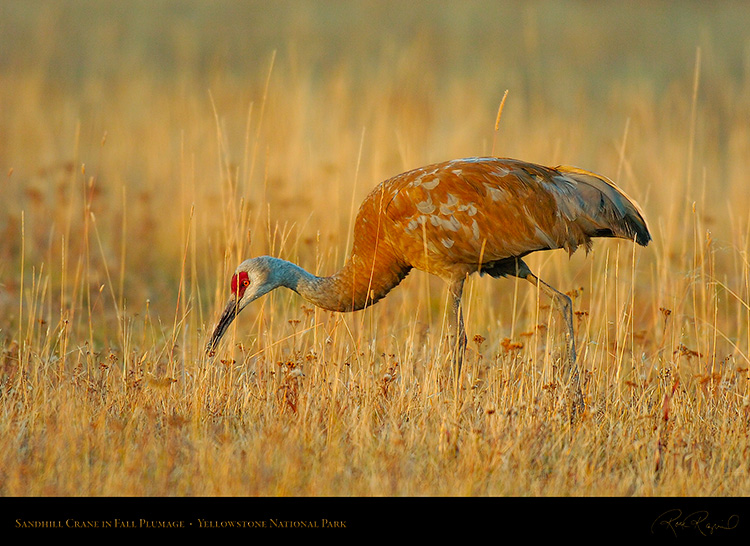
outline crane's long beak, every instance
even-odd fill
[[[233,294],[230,298],[222,314],[206,347],[206,351],[209,356],[212,356],[216,347],[230,325],[239,313],[240,309],[237,304],[238,304],[236,295]]]

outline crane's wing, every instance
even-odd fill
[[[558,166],[555,170],[561,174],[566,180],[574,183],[582,211],[580,217],[587,217],[598,225],[597,229],[612,232],[610,233],[600,233],[591,236],[605,236],[635,239],[638,244],[646,246],[651,238],[643,213],[638,204],[610,180],[602,176],[576,167],[566,166]]]
[[[612,183],[599,175],[571,167],[550,168],[510,159],[477,158],[451,161],[404,173],[385,182],[382,191],[388,194],[384,212],[389,220],[387,236],[394,248],[398,248],[413,266],[441,275],[450,274],[452,268],[523,256],[537,250],[564,248],[571,253],[579,246],[590,247],[592,237],[626,237],[645,245],[650,238],[643,216],[636,204]]]

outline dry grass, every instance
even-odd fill
[[[750,171],[750,58],[746,33],[750,12],[740,4],[660,3],[651,9],[636,4],[524,3],[400,7],[386,4],[218,4],[87,3],[33,5],[18,2],[0,6],[0,170],[0,345],[0,496],[21,495],[295,495],[481,495],[582,496],[747,495],[750,490],[750,328],[750,205],[746,173]],[[458,393],[444,386],[444,286],[416,272],[383,302],[364,312],[343,316],[312,309],[291,292],[275,292],[242,313],[215,362],[202,355],[207,334],[228,291],[228,275],[243,257],[267,253],[290,259],[317,273],[332,273],[346,258],[353,208],[375,183],[401,170],[444,159],[491,153],[549,164],[571,163],[611,176],[644,207],[655,241],[644,250],[622,241],[598,241],[592,254],[544,253],[529,260],[541,277],[574,295],[588,412],[572,427],[565,416],[563,388],[556,373],[564,344],[562,330],[547,302],[525,284],[473,278],[464,301],[471,349],[466,375]],[[509,90],[497,133],[493,125],[504,90]]]

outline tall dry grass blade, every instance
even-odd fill
[[[509,90],[506,89],[503,96],[500,104],[498,110],[494,127],[492,148],[491,155],[494,156],[495,154],[495,148],[496,138],[499,128],[500,121],[505,102],[508,94]]]
[[[670,390],[664,394],[661,410],[661,418],[657,430],[658,430],[654,460],[654,470],[655,480],[659,481],[664,465],[664,460],[668,446],[671,428],[670,413],[670,406],[673,397],[679,384],[679,377],[675,376]]]
[[[358,182],[366,131],[366,127],[363,127],[361,133],[355,168],[354,179],[352,185],[349,219],[349,223],[347,231],[347,238],[343,253],[344,258],[342,263],[345,263],[351,246],[353,233],[353,227],[356,213],[357,193]]]
[[[693,80],[689,130],[689,134],[686,167],[686,195],[690,195],[692,188],[692,177],[694,158],[694,154],[696,131],[697,107],[700,75],[701,63],[701,49],[699,45],[696,49],[696,53]]]

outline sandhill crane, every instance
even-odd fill
[[[569,377],[576,407],[584,407],[577,366],[571,299],[534,275],[522,258],[531,252],[565,248],[571,255],[580,244],[590,250],[592,237],[614,237],[630,239],[645,247],[651,237],[639,206],[607,178],[578,168],[563,166],[552,168],[511,159],[488,157],[453,160],[412,170],[381,182],[362,202],[355,222],[353,248],[343,268],[332,276],[318,277],[290,262],[267,256],[252,258],[241,263],[232,277],[230,298],[207,345],[207,350],[211,355],[231,322],[252,301],[280,286],[293,290],[318,307],[339,312],[356,311],[376,303],[403,280],[413,267],[438,276],[447,282],[450,301],[449,328],[454,369],[459,374],[466,343],[461,304],[462,291],[466,277],[476,272],[497,278],[511,276],[527,280],[550,296],[563,316],[566,326]]]

